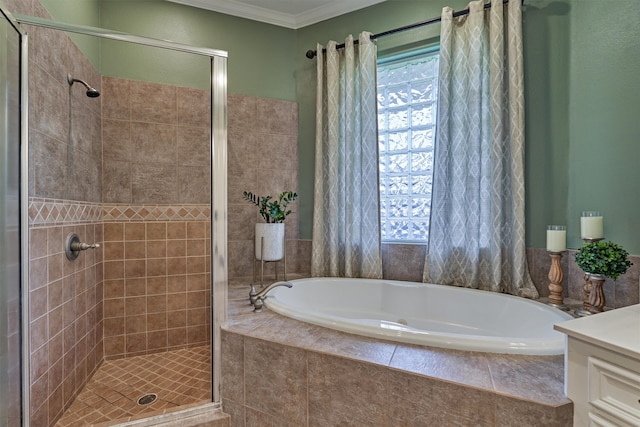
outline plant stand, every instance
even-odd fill
[[[275,280],[278,281],[278,263],[283,261],[283,276],[285,281],[287,280],[286,275],[287,268],[286,263],[286,238],[283,238],[283,258],[279,260],[275,260],[265,261],[264,256],[260,257],[263,259],[258,259],[257,254],[254,254],[253,261],[253,283],[256,283],[256,262],[260,262],[260,288],[264,288],[264,269],[265,263],[277,263],[274,265],[275,275]],[[262,236],[260,244],[261,250],[261,254],[265,254],[264,247],[264,239]]]

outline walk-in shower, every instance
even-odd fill
[[[100,92],[81,79],[73,78],[69,73],[67,76],[67,80],[70,86],[71,86],[76,82],[77,82],[85,86],[87,90],[86,95],[91,98],[99,97],[100,96]]]
[[[20,180],[20,208],[4,195],[0,206],[12,206],[21,213],[22,263],[30,266],[22,281],[23,362],[22,425],[53,425],[81,391],[76,387],[102,371],[96,366],[109,366],[110,370],[100,373],[98,384],[90,391],[104,399],[116,396],[102,394],[108,381],[119,387],[118,372],[129,355],[152,358],[135,373],[147,379],[155,375],[161,380],[188,367],[194,383],[207,384],[207,410],[220,409],[220,341],[218,325],[226,318],[227,246],[226,223],[226,52],[141,37],[91,27],[70,25],[32,16],[14,15],[11,19],[19,29],[28,27],[29,43],[24,43],[21,55],[29,58],[28,66],[22,66],[22,98],[33,120],[24,120],[25,149],[20,157],[33,161]],[[209,90],[101,76],[86,58],[43,53],[45,49],[67,49],[69,41],[66,32],[209,58]],[[151,120],[135,119],[134,114],[156,114],[161,108],[147,108],[157,93],[148,88],[160,88],[176,98],[182,122],[174,126],[184,131],[181,137],[203,136],[210,159],[197,158],[206,173],[188,175],[193,168],[188,162],[168,170],[180,170],[183,187],[174,187],[180,198],[155,203],[145,202],[144,196],[152,193],[148,187],[139,189],[139,202],[120,203],[113,195],[122,170],[131,171],[131,181],[143,186],[154,181],[149,178],[161,168],[163,149],[171,147],[162,131],[169,127]],[[83,251],[75,261],[64,259],[64,236],[75,231],[82,241],[107,243],[94,251]],[[206,201],[193,205],[182,198],[194,179],[210,180],[211,193]],[[193,390],[166,386],[153,402],[140,406],[157,407],[158,403],[175,401],[176,394],[189,395]],[[88,98],[100,97],[100,102],[78,99],[67,109],[65,103],[75,82],[85,87]],[[87,188],[87,176],[102,185],[105,176],[115,186],[93,190]],[[135,401],[157,389],[124,390],[123,394],[136,392]],[[179,360],[164,360],[159,355],[171,354],[171,344],[178,349]],[[194,105],[203,105],[208,116],[189,114]],[[118,109],[120,99],[141,104],[125,107],[123,116]],[[142,169],[132,163],[144,156],[153,157]],[[122,131],[134,129],[140,137],[122,138]],[[117,331],[118,336],[103,340],[103,330]],[[66,81],[60,81],[59,70],[69,71]],[[191,321],[209,326],[205,329],[189,326]],[[121,157],[103,157],[104,146],[110,144],[108,155]],[[186,151],[187,146],[170,148],[175,153]],[[190,347],[191,339],[206,346]],[[69,184],[72,190],[54,191]],[[173,322],[166,330],[157,326]],[[6,59],[19,63],[19,56]],[[1,306],[3,319],[8,307]],[[159,372],[146,371],[155,365]],[[114,408],[115,421],[121,412]],[[147,306],[154,310],[137,312]],[[167,192],[156,191],[157,198]]]

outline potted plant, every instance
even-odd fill
[[[255,234],[255,254],[257,260],[272,261],[276,261],[284,258],[284,222],[286,218],[292,211],[288,209],[288,205],[297,199],[298,195],[296,192],[288,191],[281,192],[275,199],[271,196],[258,196],[245,190],[242,195],[244,199],[259,207],[259,212],[266,223],[256,223]]]
[[[610,241],[586,242],[576,254],[575,258],[578,266],[588,275],[591,286],[588,311],[592,313],[598,313],[603,311],[605,303],[604,293],[602,287],[604,282],[607,277],[616,280],[620,275],[625,273],[632,264],[628,258],[628,252],[621,246]]]

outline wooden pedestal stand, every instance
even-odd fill
[[[550,293],[549,298],[549,304],[561,310],[569,310],[568,306],[565,305],[563,301],[563,287],[562,283],[563,279],[563,272],[561,266],[562,252],[549,252],[549,256],[551,257],[551,264],[548,276],[549,282],[548,288]]]
[[[585,283],[583,285],[583,308],[579,309],[575,311],[576,316],[582,317],[590,315],[599,311],[593,311],[591,304],[591,294],[593,285],[591,279],[590,274],[586,273],[584,276]],[[602,240],[605,238],[583,238],[582,240],[589,243],[593,242],[597,242]],[[604,295],[602,298],[604,299]]]

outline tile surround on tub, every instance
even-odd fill
[[[537,426],[541,418],[549,426],[571,426],[572,404],[563,394],[563,356],[518,356],[460,351],[391,343],[339,332],[293,320],[268,311],[258,314],[252,312],[246,301],[247,281],[238,279],[230,283],[228,321],[222,331],[223,371],[222,385],[223,409],[232,416],[232,425],[306,425],[456,425]],[[271,355],[284,363],[265,363],[265,354]],[[270,399],[260,384],[268,384]],[[307,420],[300,421],[306,412]],[[307,395],[296,390],[307,390]],[[288,399],[274,398],[286,395]],[[290,365],[294,372],[287,372]],[[281,378],[288,378],[286,385]]]

